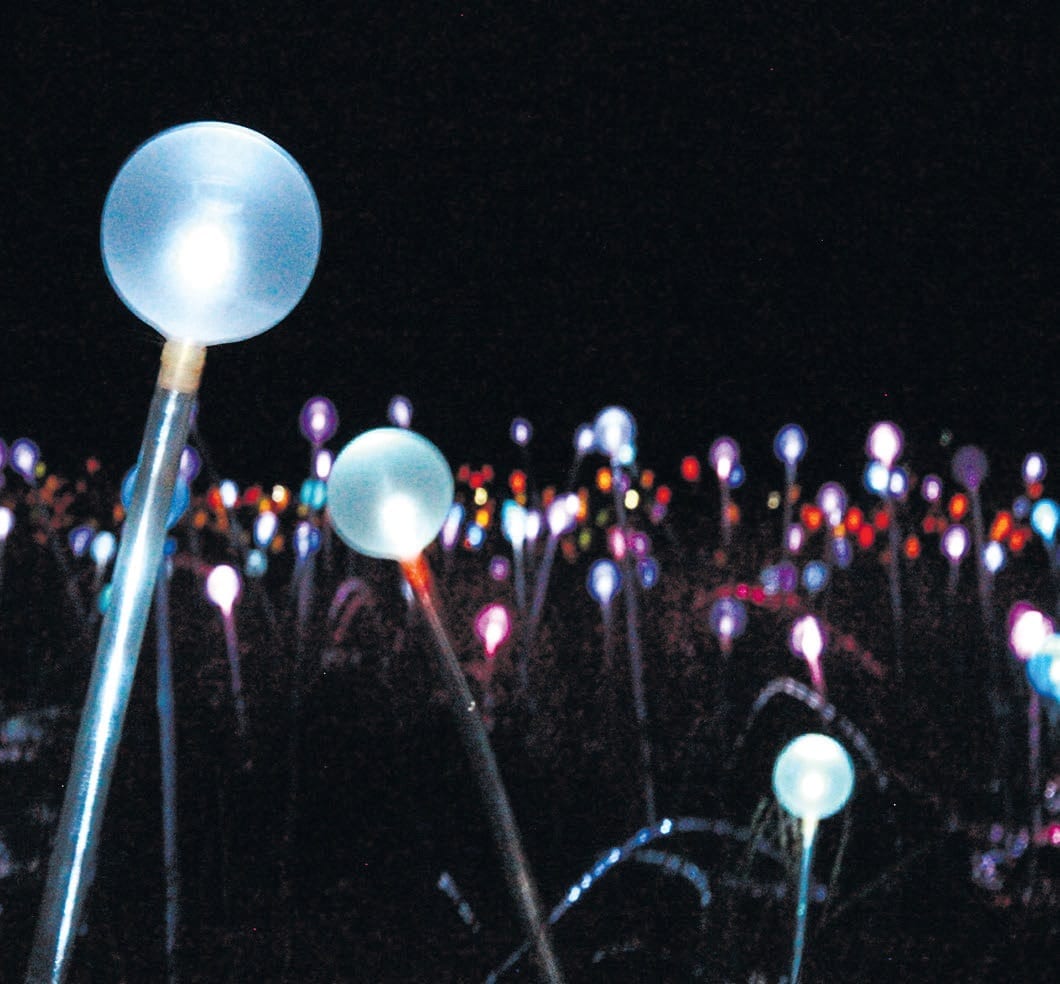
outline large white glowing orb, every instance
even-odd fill
[[[850,756],[840,743],[829,736],[817,733],[808,733],[795,738],[779,754],[775,763],[772,778],[773,790],[782,807],[790,814],[801,819],[826,819],[842,809],[849,799],[854,786],[854,769]]]
[[[296,161],[274,142],[253,130],[223,122],[198,122],[167,129],[142,145],[123,163],[105,199],[101,227],[101,246],[105,270],[116,292],[134,314],[168,338],[208,345],[245,339],[264,332],[283,319],[301,299],[314,274],[322,240],[320,210],[310,182]]]
[[[328,510],[336,531],[351,548],[367,556],[402,561],[413,560],[439,535],[453,501],[454,483],[450,467],[437,447],[416,432],[397,427],[386,427],[365,432],[346,445],[335,460],[328,481]]]

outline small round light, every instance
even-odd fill
[[[716,599],[709,610],[708,619],[711,630],[717,638],[725,644],[740,636],[745,630],[747,622],[747,611],[743,603],[736,599],[727,597]]]
[[[595,445],[598,450],[609,457],[612,462],[628,464],[632,461],[636,430],[635,422],[631,414],[624,408],[617,406],[610,406],[601,411],[594,420],[593,427]]]
[[[115,552],[117,544],[117,540],[114,534],[108,531],[101,531],[95,535],[90,545],[90,555],[93,561],[99,568],[103,568],[109,563]]]
[[[866,450],[869,457],[881,463],[889,471],[901,454],[903,446],[903,436],[901,430],[893,422],[883,421],[874,425],[870,430],[866,444]]]
[[[406,396],[396,395],[389,401],[387,419],[393,426],[401,428],[408,429],[411,425],[413,414],[413,404]]]
[[[1007,621],[1009,633],[1008,640],[1012,652],[1021,660],[1027,660],[1042,650],[1044,643],[1054,632],[1054,623],[1039,610],[1027,602],[1021,601],[1014,604],[1009,612]]]
[[[805,432],[799,425],[794,423],[785,425],[776,434],[773,447],[774,453],[778,460],[790,468],[795,466],[804,456],[807,446],[807,441]]]
[[[1022,475],[1024,483],[1029,485],[1041,482],[1044,478],[1047,472],[1046,460],[1042,454],[1033,452],[1025,456],[1022,467]]]
[[[944,555],[954,564],[959,563],[968,552],[970,539],[967,529],[961,524],[950,524],[944,533],[941,540],[941,548]]]
[[[449,465],[437,447],[417,433],[400,428],[379,428],[365,433],[351,441],[336,458],[327,486],[330,516],[339,535],[352,549],[368,556],[403,561],[415,559],[439,534],[453,501],[454,483]]]
[[[618,566],[609,559],[603,558],[595,561],[590,567],[587,579],[587,588],[590,594],[598,604],[605,607],[609,605],[620,587],[621,577]]]
[[[237,570],[230,565],[222,564],[214,567],[207,577],[205,585],[205,592],[208,599],[221,610],[222,614],[226,617],[230,616],[234,605],[241,593],[242,587],[242,580]]]
[[[1057,527],[1060,520],[1060,507],[1053,499],[1044,498],[1037,501],[1032,508],[1030,514],[1030,525],[1046,543],[1051,544],[1055,541]]]
[[[488,659],[493,659],[497,651],[509,637],[511,630],[511,617],[506,607],[499,603],[493,603],[483,607],[476,616],[474,624],[476,633],[483,645]]]
[[[315,396],[306,401],[301,410],[299,420],[300,430],[304,437],[314,445],[318,445],[330,440],[337,430],[339,419],[337,409],[331,400],[323,396]]]
[[[934,474],[928,474],[921,480],[921,494],[924,500],[929,503],[935,503],[939,501],[941,497],[943,489],[943,484],[941,478]]]
[[[854,783],[854,769],[850,756],[840,743],[828,736],[817,733],[808,733],[795,738],[778,755],[773,769],[772,784],[775,795],[783,808],[797,818],[818,820],[830,817],[843,808],[852,794]]]
[[[529,443],[533,434],[533,427],[529,421],[522,417],[518,417],[512,420],[510,431],[510,438],[518,447],[526,447]]]
[[[740,447],[736,440],[727,436],[723,436],[716,439],[709,448],[708,459],[719,480],[727,483],[733,466],[739,461],[740,453]]]

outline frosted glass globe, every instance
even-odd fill
[[[352,440],[336,457],[328,482],[328,510],[337,533],[351,548],[367,556],[403,561],[412,560],[439,534],[453,501],[454,483],[449,465],[437,447],[417,433],[399,427],[387,427],[369,431]]]
[[[116,292],[134,314],[168,338],[206,345],[236,341],[260,334],[282,320],[298,303],[311,281],[319,255],[321,236],[320,210],[310,182],[296,161],[275,143],[253,130],[222,122],[197,122],[162,131],[139,147],[121,167],[106,196],[101,223],[101,246],[106,272]]]
[[[775,762],[772,779],[773,790],[782,807],[789,813],[799,818],[823,819],[831,816],[843,808],[852,793],[854,781],[854,768],[849,755],[840,743],[828,736],[817,733],[808,733],[795,738],[781,751]]]

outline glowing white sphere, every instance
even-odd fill
[[[608,456],[612,461],[627,464],[632,462],[636,430],[635,422],[631,414],[622,407],[610,406],[601,411],[594,420],[593,429],[595,444],[598,450]]]
[[[117,540],[114,534],[108,531],[100,531],[92,540],[90,547],[90,555],[94,563],[101,568],[105,567],[116,552]]]
[[[205,584],[205,593],[208,599],[221,610],[225,616],[231,615],[234,604],[241,594],[242,580],[237,570],[230,565],[222,564],[214,567],[207,577]]]
[[[310,182],[296,161],[275,143],[253,130],[223,122],[197,122],[165,130],[145,142],[125,161],[111,185],[102,211],[101,244],[105,269],[115,291],[134,314],[168,338],[208,345],[242,340],[264,332],[283,319],[301,299],[312,278],[320,251],[321,221],[318,203]]]
[[[1027,660],[1041,651],[1045,641],[1054,633],[1054,622],[1037,609],[1026,602],[1017,602],[1009,612],[1008,620],[1010,648],[1019,659]]]
[[[13,511],[8,506],[0,506],[0,544],[6,540],[14,526],[15,518]]]
[[[1025,456],[1022,466],[1022,476],[1025,483],[1029,485],[1043,480],[1047,471],[1046,461],[1043,455],[1037,452],[1032,452]]]
[[[773,769],[772,784],[775,795],[783,808],[795,817],[819,820],[830,817],[843,808],[852,794],[854,782],[854,768],[850,756],[840,743],[828,736],[817,733],[808,733],[795,738],[778,755]]]
[[[900,455],[902,450],[904,441],[902,431],[893,422],[885,421],[875,424],[870,430],[866,445],[866,450],[871,459],[881,462],[889,471]]]
[[[790,648],[795,655],[804,657],[808,662],[816,662],[824,651],[826,644],[826,636],[818,619],[812,615],[804,615],[795,621],[792,627],[789,638]]]
[[[942,537],[940,545],[943,553],[952,563],[959,563],[968,552],[970,541],[969,533],[963,525],[955,524],[948,526]]]
[[[806,452],[807,440],[804,430],[797,424],[787,424],[779,430],[774,439],[774,453],[778,460],[790,467],[796,465]]]
[[[439,534],[453,501],[454,481],[449,465],[437,447],[417,433],[401,428],[387,427],[368,431],[347,444],[335,460],[328,482],[328,509],[337,533],[351,548],[367,556],[403,561],[412,560]]]
[[[617,592],[621,584],[621,576],[618,566],[608,558],[602,558],[595,561],[590,567],[587,579],[587,588],[590,594],[598,604],[605,606],[609,605]]]

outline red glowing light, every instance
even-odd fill
[[[1032,482],[1026,489],[1028,497],[1033,500],[1039,499],[1042,495],[1044,491],[1043,483],[1039,482]]]
[[[1022,551],[1028,542],[1029,532],[1026,528],[1014,528],[1009,535],[1008,540],[1009,549],[1014,553],[1018,553]]]
[[[1014,523],[1012,514],[1006,511],[1000,511],[996,516],[991,526],[989,535],[991,540],[998,541],[1003,541],[1013,530]]]
[[[735,590],[736,597],[740,599],[745,600],[749,598],[751,594],[751,590],[746,583],[739,583]]]
[[[823,511],[818,507],[811,504],[804,504],[800,511],[800,520],[803,526],[810,532],[815,532],[820,529],[823,521]]]
[[[920,556],[921,550],[921,545],[919,539],[914,535],[910,535],[905,540],[903,549],[906,557],[911,560],[915,560]]]
[[[457,482],[464,484],[468,482],[470,475],[470,466],[465,463],[460,466],[457,472],[456,478]]]
[[[859,546],[865,551],[871,548],[875,539],[875,529],[870,525],[861,525],[858,531],[857,538]]]
[[[698,459],[692,455],[688,455],[681,460],[680,467],[680,472],[683,479],[688,482],[698,482],[701,477],[701,465]]]
[[[968,510],[969,504],[968,498],[962,493],[956,493],[950,500],[948,508],[949,514],[953,520],[959,520],[965,516]]]
[[[760,586],[756,586],[750,590],[750,599],[754,604],[759,605],[764,603],[766,596],[764,588]]]
[[[477,470],[470,473],[468,483],[471,489],[475,490],[483,486],[484,481],[482,472]]]
[[[937,532],[939,523],[937,518],[931,515],[927,515],[923,520],[921,525],[924,533],[929,535]]]
[[[887,530],[890,524],[890,518],[889,514],[886,510],[880,509],[873,514],[872,524],[877,531],[883,531]]]
[[[509,480],[509,487],[514,495],[520,495],[525,493],[527,489],[527,476],[521,469],[515,469],[510,473]]]
[[[95,475],[101,469],[101,464],[98,458],[94,457],[89,457],[85,463],[85,470],[90,475]]]
[[[668,485],[660,485],[656,491],[655,499],[657,504],[664,506],[668,506],[672,500],[672,491]]]
[[[865,518],[864,514],[860,508],[854,506],[849,509],[846,515],[845,526],[852,533],[858,533],[863,527]]]
[[[489,483],[493,481],[495,477],[495,473],[493,467],[488,464],[484,464],[481,470],[482,475],[485,482]]]

